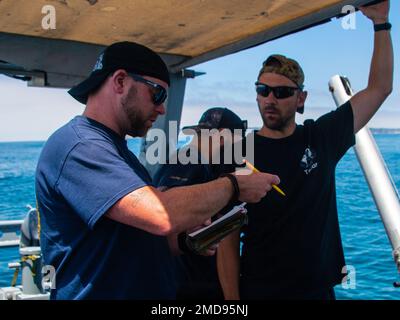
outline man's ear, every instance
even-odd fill
[[[121,94],[123,93],[125,84],[125,81],[128,75],[127,74],[125,70],[121,69],[119,69],[114,72],[111,77],[112,78],[111,82],[112,80],[113,87],[116,93]]]
[[[300,112],[298,113],[303,114],[304,112],[304,108],[306,99],[308,95],[308,92],[306,91],[300,91],[299,96],[298,94],[297,108],[297,112]]]

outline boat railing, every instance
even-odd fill
[[[18,247],[20,242],[20,234],[21,226],[23,222],[23,220],[4,220],[0,221],[0,248],[11,247]]]
[[[8,263],[8,267],[14,270],[14,275],[10,287],[0,287],[0,300],[48,300],[50,296],[50,290],[55,279],[43,276],[47,271],[46,266],[43,266],[40,246],[35,246],[31,244],[26,245],[26,241],[21,240],[21,227],[25,225],[30,213],[36,210],[30,206],[26,206],[29,210],[28,214],[24,220],[4,220],[0,221],[0,249],[10,247],[17,247],[20,255],[20,260]],[[21,274],[21,285],[17,285],[18,274]]]

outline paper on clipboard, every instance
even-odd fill
[[[187,236],[194,237],[202,232],[206,231],[206,230],[211,228],[229,218],[238,212],[246,208],[244,208],[247,203],[243,202],[243,203],[235,207],[223,216],[215,221],[209,225],[192,233],[191,233]]]
[[[208,226],[187,235],[186,239],[186,243],[189,248],[193,251],[200,254],[212,246],[212,245],[217,243],[234,231],[239,229],[248,222],[247,210],[243,207],[247,204],[243,203],[240,205],[236,206],[226,214],[222,217],[218,219]]]

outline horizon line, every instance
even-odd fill
[[[374,127],[370,127],[372,128],[368,128],[372,131],[376,131],[372,133],[379,134],[400,134],[400,127],[396,128],[390,128]],[[42,143],[47,141],[47,139],[41,140],[26,140],[22,139],[24,140],[0,140],[0,143]],[[126,138],[127,140],[144,138],[142,137],[130,137],[130,136]],[[249,127],[247,130],[261,129],[259,127]],[[380,131],[390,131],[388,132],[378,132]],[[180,133],[182,133],[182,130],[180,130]],[[189,134],[185,136],[189,137]],[[179,133],[178,136],[180,135]]]

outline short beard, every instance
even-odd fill
[[[283,118],[280,117],[277,121],[270,121],[264,117],[263,116],[263,120],[264,126],[272,130],[279,131],[283,131],[288,125],[291,119]]]
[[[283,117],[279,112],[279,116],[276,120],[272,121],[268,120],[266,115],[262,114],[265,112],[265,108],[263,109],[260,108],[260,112],[262,117],[263,123],[265,127],[271,130],[278,131],[282,131],[286,128],[287,128],[294,118],[295,117],[294,115],[290,117]]]
[[[127,129],[127,133],[133,137],[142,137],[146,135],[148,129],[145,125],[146,121],[144,116],[138,107],[137,109],[132,103],[135,99],[136,94],[137,90],[133,87],[129,89],[127,96],[121,99],[122,108],[129,121],[129,126]]]

